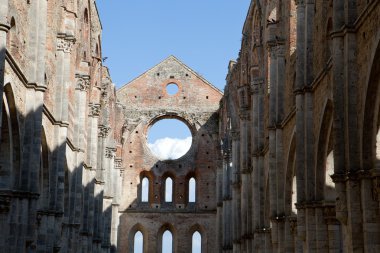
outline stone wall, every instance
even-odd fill
[[[220,190],[223,202],[218,215],[218,226],[223,228],[219,238],[224,252],[378,252],[380,247],[379,174],[379,69],[375,58],[379,53],[379,1],[343,1],[252,1],[244,24],[242,44],[238,61],[230,63],[225,92],[220,110],[221,129],[220,138],[223,143],[223,173],[219,174],[218,183],[223,185]]]
[[[216,193],[215,188],[216,170],[220,164],[220,157],[217,140],[218,126],[217,112],[222,93],[205,80],[174,57],[171,56],[118,90],[117,95],[120,102],[124,108],[123,128],[122,159],[124,163],[122,199],[120,203],[120,228],[119,248],[120,252],[133,252],[134,234],[139,231],[143,233],[145,245],[144,252],[154,252],[161,250],[162,234],[168,229],[173,235],[174,252],[187,252],[191,247],[192,234],[197,230],[201,233],[203,245],[203,252],[213,252],[217,246],[215,232],[216,234]],[[183,157],[173,160],[161,160],[154,156],[147,145],[147,137],[149,128],[157,121],[169,118],[177,119],[185,123],[189,128],[192,134],[192,144],[190,150]],[[144,177],[149,178],[149,201],[144,203],[141,199],[141,183]],[[165,181],[169,176],[173,181],[173,199],[170,203],[165,201]],[[189,180],[192,176],[196,181],[196,203],[189,203],[188,199],[189,189]],[[166,86],[171,83],[175,83],[178,87],[178,93],[171,95],[167,93]]]
[[[115,117],[117,110],[115,88],[111,81],[108,71],[102,64],[100,47],[101,27],[96,7],[95,1],[24,1],[9,0],[1,2],[0,23],[0,65],[1,121],[0,172],[0,228],[0,252],[116,252],[117,239],[119,191],[121,186],[120,167],[114,164],[117,154],[119,136],[112,129],[117,129]]]

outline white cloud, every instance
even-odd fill
[[[153,144],[148,142],[148,146],[155,156],[161,160],[171,160],[180,158],[182,156],[187,153],[191,146],[192,141],[192,137],[188,137],[185,139],[180,139],[170,138],[166,137],[166,138],[156,140]]]

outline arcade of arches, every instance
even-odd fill
[[[225,253],[276,252],[380,252],[380,2],[376,0],[333,0],[309,1],[252,0],[243,26],[241,47],[238,59],[229,63],[224,94],[172,55],[116,91],[102,58],[101,26],[95,0],[1,0],[0,9],[0,252],[24,253],[37,252],[126,252],[130,253],[179,252]],[[172,159],[163,159],[154,154],[147,140],[149,128],[164,119],[174,119],[183,122],[192,134],[187,143],[188,152]]]

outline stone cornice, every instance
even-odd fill
[[[57,121],[49,110],[46,106],[47,105],[43,105],[43,112],[45,115],[53,125],[57,125],[62,127],[66,127],[66,129],[69,125],[69,123],[64,121]]]

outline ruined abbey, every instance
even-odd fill
[[[219,90],[174,56],[170,56],[117,90],[102,60],[102,28],[95,0],[0,0],[0,253],[112,253],[168,253],[162,241],[170,234],[170,252],[181,253],[194,252],[194,236],[198,235],[199,253],[295,252],[300,253],[380,253],[380,0],[251,0],[242,32],[241,47],[237,61],[225,62],[228,70],[224,92]],[[178,119],[190,129],[192,141],[189,151],[178,159],[160,159],[153,155],[147,144],[147,134],[151,126],[163,119]],[[166,87],[173,83],[179,90],[174,94],[169,94]],[[137,250],[136,235],[141,237],[142,248]],[[166,190],[169,186],[173,190],[168,198]]]

